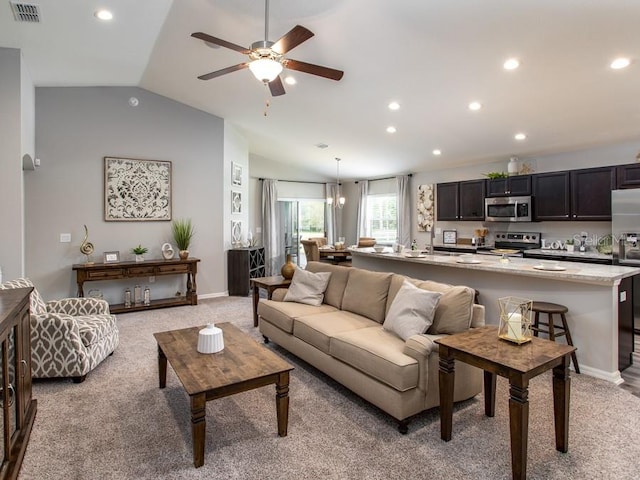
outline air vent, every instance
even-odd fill
[[[11,7],[16,21],[20,22],[39,23],[40,21],[40,14],[38,5],[24,3],[18,2],[10,2]]]

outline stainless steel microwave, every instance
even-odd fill
[[[532,222],[532,197],[528,196],[521,196],[519,197],[494,197],[485,199],[485,221],[504,222]]]

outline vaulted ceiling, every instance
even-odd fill
[[[298,84],[285,86],[288,94],[272,98],[268,90],[246,69],[204,82],[196,76],[246,61],[246,57],[229,49],[212,47],[189,36],[198,30],[242,46],[264,39],[264,2],[260,0],[66,0],[26,2],[39,5],[40,23],[15,22],[8,0],[0,3],[0,46],[20,49],[36,86],[132,85],[141,87],[221,117],[238,126],[247,136],[252,154],[331,175],[335,172],[335,157],[340,157],[343,178],[368,178],[498,160],[516,155],[523,158],[640,138],[640,36],[638,32],[639,0],[561,0],[395,0],[270,0],[269,39],[274,41],[300,23],[316,35],[288,53],[287,57],[344,70],[345,76],[338,82],[287,70],[281,76],[293,75]],[[100,6],[111,10],[115,18],[106,23],[93,16]],[[631,58],[630,67],[613,70],[609,64],[617,57]],[[509,58],[518,58],[521,67],[507,71],[502,64]],[[475,112],[467,107],[474,100],[483,107]],[[398,111],[387,108],[391,100],[400,103]],[[518,132],[527,134],[525,141],[513,139]],[[385,131],[390,125],[397,129],[393,135]]]

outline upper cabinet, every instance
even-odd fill
[[[616,167],[617,189],[640,188],[640,164],[630,164],[628,165],[621,165]]]
[[[490,179],[486,180],[486,196],[489,197],[516,196],[527,196],[531,195],[531,175],[518,175],[497,179]]]
[[[616,189],[616,171],[615,167],[604,167],[600,168],[583,169],[571,171],[571,220],[601,220],[603,221],[611,220],[611,190]]]
[[[485,181],[481,179],[468,181],[443,183],[437,184],[436,208],[437,214],[437,220],[484,220],[484,211]]]
[[[449,182],[447,183],[438,183],[436,189],[436,204],[437,220],[459,220],[459,201],[458,197],[459,187],[459,182]]]
[[[609,167],[603,167],[568,171],[537,174],[533,176],[534,219],[538,221],[547,220],[568,220],[605,221],[611,219],[611,190],[616,186],[616,175],[615,168]]]
[[[571,212],[570,198],[570,173],[565,171],[563,172],[554,172],[537,174],[533,175],[532,187],[534,199],[534,219],[538,221],[547,220],[569,220]]]

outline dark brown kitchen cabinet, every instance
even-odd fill
[[[559,172],[541,173],[532,176],[532,190],[534,198],[534,219],[538,221],[547,220],[569,220],[571,212],[570,179],[570,172],[566,171]]]
[[[609,167],[599,167],[586,169],[574,170],[570,172],[571,176],[571,220],[604,221],[611,220],[611,190],[616,189],[616,172],[615,168]]]
[[[436,206],[437,220],[441,221],[446,220],[459,220],[459,182],[449,182],[447,183],[439,183],[436,187]]]
[[[485,182],[483,179],[466,181],[442,183],[437,184],[436,208],[437,216],[437,220],[484,220],[484,208]]]
[[[481,179],[479,180],[472,180],[459,182],[459,220],[484,220],[485,180]]]
[[[489,197],[516,196],[527,196],[531,195],[531,175],[518,175],[505,178],[493,179],[486,179],[486,196]]]
[[[629,164],[627,165],[620,165],[616,167],[617,188],[619,189],[640,188],[640,164]]]

